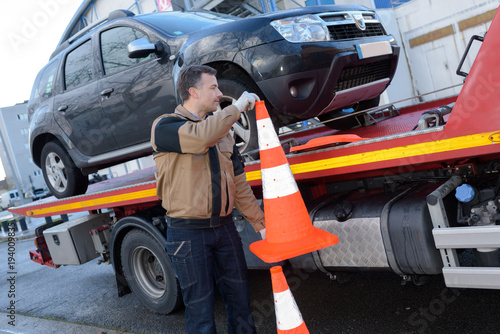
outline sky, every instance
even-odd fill
[[[3,80],[0,80],[0,107],[10,106],[28,99],[30,94],[33,82],[38,72],[48,61],[66,27],[80,5],[83,1],[59,0],[33,0],[15,1],[7,0],[0,3],[0,49],[0,63]]]
[[[5,0],[0,3],[0,107],[9,107],[29,99],[34,80],[39,71],[48,61],[52,52],[56,47],[64,30],[82,2],[81,0],[25,0],[21,1]],[[6,177],[0,164],[0,180]]]

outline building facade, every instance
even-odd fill
[[[27,101],[13,106],[0,108],[0,129],[2,136],[3,142],[0,148],[0,154],[6,177],[7,190],[12,190],[17,188],[15,177],[21,189],[17,189],[22,193],[26,193],[36,188],[46,188],[43,176],[40,169],[35,165],[31,159],[29,149],[29,127],[28,120]]]

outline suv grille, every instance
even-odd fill
[[[366,30],[363,31],[359,29],[353,24],[329,25],[328,28],[332,40],[343,40],[360,38],[365,37],[369,37],[387,35],[381,23],[366,23]]]
[[[372,82],[390,77],[391,60],[385,60],[381,61],[353,67],[347,67],[343,68],[338,81],[335,88],[335,92],[355,87]]]

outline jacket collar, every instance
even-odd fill
[[[196,117],[183,106],[182,105],[178,105],[175,110],[174,114],[179,114],[188,119],[195,122],[199,122],[199,121],[203,120]]]

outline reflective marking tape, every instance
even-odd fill
[[[386,161],[397,159],[417,157],[428,154],[438,153],[477,147],[492,145],[492,141],[489,138],[492,132],[456,137],[440,140],[396,147],[392,148],[366,152],[344,156],[330,158],[295,164],[290,166],[294,174],[304,173],[324,170],[343,167],[355,166],[370,163]],[[257,180],[261,178],[261,170],[246,172],[248,182],[249,181]],[[404,161],[406,165],[411,165],[412,160]],[[422,161],[417,159],[417,163]]]
[[[63,212],[73,210],[77,211],[77,210],[90,207],[113,207],[114,204],[126,201],[135,201],[142,198],[156,197],[156,188],[151,188],[153,189],[149,189],[116,195],[75,202],[64,204],[45,207],[39,209],[35,208],[31,209],[27,214],[29,216],[34,216],[45,215],[49,213]]]
[[[291,330],[296,328],[300,326],[303,322],[303,318],[290,290],[289,289],[282,292],[274,293],[275,310],[277,326],[277,329],[282,330]]]
[[[257,120],[258,135],[259,149],[264,150],[282,146],[281,145],[275,130],[272,122],[270,118],[266,118],[261,120]]]
[[[264,199],[272,199],[287,196],[298,192],[298,188],[293,175],[291,171],[288,163],[275,167],[267,168],[262,170],[262,174],[263,194]]]

